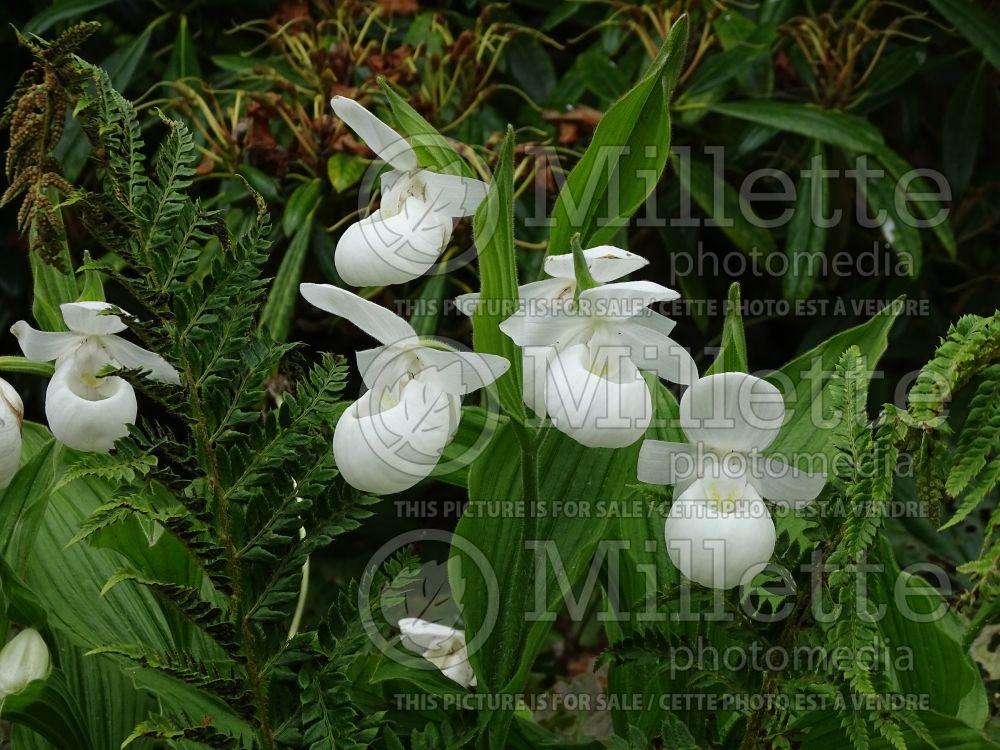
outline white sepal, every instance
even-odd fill
[[[827,476],[825,473],[810,473],[797,468],[775,458],[769,458],[756,454],[750,457],[752,463],[748,479],[761,496],[779,506],[794,509],[800,509],[806,506],[818,496],[825,485]]]
[[[118,315],[104,312],[113,309],[121,309],[109,303],[97,301],[64,303],[60,305],[62,316],[69,330],[87,336],[109,336],[125,331],[127,326]]]
[[[177,370],[168,363],[160,356],[118,336],[105,336],[100,339],[102,345],[112,359],[114,364],[127,369],[135,369],[146,371],[148,378],[161,382],[174,385],[180,385],[180,376]]]
[[[26,358],[33,361],[42,362],[55,361],[76,349],[81,344],[81,336],[71,332],[54,332],[40,331],[31,327],[25,320],[19,320],[11,327],[11,331],[18,340],[19,345]]]
[[[623,320],[644,314],[644,309],[654,302],[677,300],[680,296],[678,292],[657,283],[648,281],[631,281],[604,284],[582,291],[579,296],[580,310],[586,314],[612,320]]]
[[[433,172],[429,170],[421,170],[414,178],[423,184],[424,199],[434,211],[452,218],[460,218],[474,214],[487,195],[489,185],[477,179]]]
[[[653,372],[662,379],[684,385],[690,385],[699,379],[697,366],[688,350],[667,336],[647,325],[634,322],[630,320],[620,322],[615,330],[618,344],[629,347],[633,363],[641,370]],[[656,320],[648,318],[644,322]]]
[[[505,357],[484,353],[457,351],[447,351],[424,346],[420,346],[413,350],[420,364],[420,369],[415,375],[416,379],[432,384],[449,394],[462,396],[490,385],[510,369],[510,363]]]
[[[382,307],[351,292],[329,284],[303,283],[300,287],[300,292],[305,299],[317,308],[348,320],[381,344],[395,344],[410,341],[416,343],[417,335],[411,326],[404,320],[387,309]]]
[[[648,439],[643,441],[639,454],[637,466],[637,477],[640,481],[653,484],[674,486],[674,495],[678,496],[703,474],[702,465],[703,458],[697,446],[689,443],[679,443]]]
[[[378,156],[398,170],[409,172],[417,170],[419,165],[413,149],[402,136],[357,102],[347,97],[336,96],[331,99],[330,104],[336,115],[342,119]]]
[[[649,261],[641,256],[613,246],[605,245],[582,250],[588,268],[594,280],[604,283],[623,277],[647,265]],[[574,262],[572,253],[549,255],[544,262],[544,271],[552,277],[575,280]]]
[[[680,424],[690,441],[702,443],[715,449],[745,452],[762,451],[773,442],[783,424],[785,413],[783,398],[776,387],[764,380],[744,373],[728,372],[703,377],[685,391],[680,401]]]

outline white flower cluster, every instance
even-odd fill
[[[643,438],[653,417],[653,398],[644,372],[687,387],[680,402],[682,427],[689,443],[644,440],[636,473],[641,481],[675,485],[675,500],[664,529],[670,558],[684,575],[708,587],[729,588],[749,581],[771,559],[776,529],[763,499],[785,504],[808,502],[820,493],[826,476],[808,474],[761,454],[775,438],[785,417],[781,393],[764,380],[738,372],[701,377],[689,352],[670,338],[674,322],[651,308],[652,304],[678,299],[678,292],[649,281],[620,281],[649,262],[616,246],[600,246],[546,258],[544,268],[550,278],[520,286],[521,308],[500,327],[523,351],[523,401],[532,411],[581,444],[596,448],[623,448]],[[348,408],[337,424],[333,446],[338,466],[347,481],[362,490],[383,494],[405,490],[430,474],[458,426],[461,396],[493,382],[510,367],[503,357],[457,351],[422,340],[406,322],[376,304],[332,285],[302,284],[302,295],[317,307],[350,320],[380,344],[356,355],[367,392]],[[383,177],[380,209],[346,229],[336,248],[335,264],[345,282],[358,286],[380,286],[414,280],[435,264],[452,236],[452,219],[473,214],[488,190],[482,182],[421,169],[413,148],[399,134],[354,101],[336,96],[330,106],[393,170]],[[404,642],[462,685],[475,685],[462,632],[410,618],[399,622]],[[472,313],[479,301],[478,293],[459,297],[459,309]],[[683,472],[676,458],[687,458]]]
[[[791,504],[809,501],[820,493],[826,476],[808,474],[761,454],[777,436],[785,415],[781,394],[768,382],[740,372],[700,377],[689,351],[669,338],[675,324],[650,306],[679,298],[678,292],[650,281],[620,281],[648,263],[640,256],[613,246],[574,248],[575,252],[547,257],[544,268],[550,278],[520,286],[521,308],[499,326],[523,351],[523,402],[537,415],[584,446],[621,449],[643,439],[654,415],[648,375],[687,387],[680,401],[681,424],[689,443],[643,441],[636,475],[644,482],[675,485],[675,499],[664,529],[670,557],[684,575],[708,587],[728,588],[747,582],[769,562],[775,543],[775,527],[763,500]],[[336,463],[345,480],[362,491],[385,495],[406,490],[431,474],[460,425],[461,397],[493,383],[510,368],[505,357],[457,350],[438,341],[421,339],[408,322],[361,296],[332,285],[301,284],[301,295],[316,307],[351,321],[379,344],[355,355],[366,390],[339,418],[332,443]],[[355,101],[335,96],[330,106],[392,169],[381,178],[381,208],[347,228],[336,246],[335,264],[343,280],[355,286],[383,286],[417,279],[437,262],[451,238],[454,219],[473,214],[488,192],[484,182],[422,169],[410,143]],[[127,326],[108,303],[82,302],[61,305],[67,332],[41,332],[20,321],[11,327],[28,359],[56,364],[46,395],[46,412],[53,435],[68,446],[87,451],[108,451],[136,419],[137,405],[133,386],[109,372],[123,368],[140,369],[159,382],[179,383],[179,374],[162,358],[118,336]],[[475,685],[462,632],[410,618],[400,622],[405,642],[461,685]],[[20,457],[22,405],[14,390],[0,380],[0,488],[10,481]],[[472,311],[480,299],[475,293],[459,299],[461,309]]]

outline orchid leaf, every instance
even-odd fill
[[[689,16],[683,14],[673,25],[661,50],[642,79],[605,112],[584,155],[570,173],[558,196],[553,212],[547,255],[569,252],[571,236],[579,231],[583,247],[592,247],[606,242],[625,226],[653,189],[664,171],[670,150],[671,128],[669,105],[684,62],[690,28]]]

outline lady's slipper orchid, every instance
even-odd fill
[[[642,437],[652,418],[652,397],[640,371],[648,370],[667,380],[688,385],[698,377],[696,367],[689,352],[668,337],[675,322],[649,308],[652,303],[677,299],[678,292],[649,281],[601,283],[629,273],[645,263],[640,257],[614,247],[604,246],[580,252],[579,260],[572,254],[549,257],[545,268],[556,277],[520,287],[522,308],[501,324],[500,329],[522,348],[525,359],[524,402],[541,416],[549,416],[556,427],[586,446],[615,448],[630,445]]]
[[[0,700],[22,691],[33,681],[46,679],[51,671],[50,654],[47,646],[41,636],[36,630],[30,628],[22,631],[7,643],[0,652]]]
[[[338,242],[335,253],[335,265],[344,281],[354,286],[375,286],[407,282],[421,276],[436,263],[451,237],[454,219],[472,214],[486,195],[487,185],[479,180],[434,172],[420,167],[415,152],[403,137],[354,100],[338,95],[331,100],[333,110],[375,153],[394,168],[381,179],[382,196],[380,208],[367,217],[349,226]]]
[[[404,618],[398,622],[403,644],[410,650],[420,654],[438,668],[448,678],[465,687],[477,687],[476,677],[469,662],[464,631],[416,618]]]
[[[577,285],[572,254],[547,256],[543,264],[543,270],[551,277],[519,286],[518,291],[522,307],[536,306],[541,309],[548,304],[555,305],[572,301],[576,291]],[[623,277],[648,264],[647,260],[636,254],[611,246],[598,246],[583,251],[589,271],[596,281],[607,282]],[[536,347],[522,346],[523,362],[523,398],[526,405],[541,416],[545,416],[544,395],[547,366],[553,349],[550,345]],[[475,292],[461,295],[456,300],[459,309],[464,313],[471,316],[478,305],[480,294]],[[658,319],[667,332],[673,324],[665,317],[647,308],[644,314]]]
[[[681,444],[647,439],[640,450],[637,473],[641,482],[674,485],[675,499],[664,528],[670,557],[682,574],[710,588],[730,588],[748,581],[765,567],[775,549],[775,526],[762,498],[786,507],[803,507],[820,493],[826,481],[826,474],[805,472],[774,458],[766,458],[761,453],[775,440],[785,417],[784,401],[778,389],[762,379],[742,373],[720,373],[699,379],[683,395],[680,402],[680,425],[690,442]]]
[[[17,392],[7,381],[0,379],[0,489],[6,488],[10,483],[19,466],[22,448],[23,403]]]
[[[107,369],[129,368],[146,371],[148,378],[171,384],[179,384],[179,373],[162,358],[116,335],[128,328],[118,315],[103,313],[116,307],[105,302],[77,302],[60,305],[69,332],[46,332],[36,330],[21,319],[10,329],[17,338],[26,357],[34,361],[55,361],[55,372],[46,391],[46,415],[53,435],[69,447],[84,451],[103,452],[111,450],[115,440],[128,434],[128,425],[135,423],[137,404],[133,387],[122,378],[102,374]]]
[[[358,489],[376,494],[390,494],[410,488],[431,473],[457,429],[461,413],[461,396],[492,383],[509,368],[509,362],[501,356],[445,350],[422,342],[408,322],[374,303],[336,286],[309,283],[300,285],[301,294],[314,306],[349,320],[382,345],[356,354],[362,378],[369,390],[344,412],[337,424],[332,445],[338,468],[346,481]]]

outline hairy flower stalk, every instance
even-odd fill
[[[6,488],[12,480],[18,468],[22,450],[22,430],[24,410],[22,400],[16,391],[6,380],[0,379],[0,489]]]
[[[381,176],[381,205],[372,214],[348,227],[338,242],[335,253],[335,265],[344,281],[354,286],[376,286],[408,282],[424,274],[436,263],[452,236],[453,219],[472,215],[486,195],[487,186],[479,180],[434,172],[420,167],[415,152],[403,137],[354,100],[339,95],[329,102],[334,111],[381,158],[394,168]]]
[[[23,690],[32,682],[46,679],[51,671],[50,654],[45,642],[36,630],[29,628],[22,631],[7,643],[0,652],[0,701]]]
[[[468,659],[467,646],[464,631],[416,618],[404,618],[398,622],[403,644],[410,650],[420,654],[438,668],[445,676],[464,687],[477,687],[477,680]]]
[[[109,452],[117,439],[128,434],[128,426],[134,424],[137,414],[137,403],[134,388],[124,379],[106,374],[107,370],[126,368],[146,371],[148,378],[171,384],[179,384],[179,373],[161,357],[117,336],[128,328],[118,315],[105,313],[118,308],[105,302],[62,303],[61,310],[68,332],[47,332],[34,329],[23,320],[16,322],[11,328],[27,358],[39,362],[55,361],[55,371],[47,389],[45,408],[49,426],[54,436],[69,447],[84,451]]]
[[[680,402],[680,424],[689,443],[675,443],[656,440],[643,441],[636,474],[641,481],[674,486],[674,501],[665,525],[668,553],[675,566],[687,577],[707,587],[726,589],[748,582],[769,562],[775,546],[775,526],[763,498],[783,507],[801,508],[821,493],[827,475],[802,471],[776,458],[765,457],[762,453],[775,440],[785,417],[784,401],[778,389],[762,379],[742,373],[720,373],[699,379],[683,395]]]
[[[408,489],[431,473],[458,426],[461,413],[461,396],[491,384],[509,368],[509,361],[496,355],[444,350],[425,345],[406,321],[374,303],[332,285],[301,284],[301,294],[316,307],[349,320],[381,344],[373,349],[357,352],[357,363],[368,390],[344,412],[337,424],[332,444],[337,465],[345,480],[358,489],[376,494],[390,494]]]
[[[649,307],[652,303],[677,299],[678,292],[650,281],[611,282],[647,264],[645,259],[609,245],[546,258],[545,271],[555,277],[519,287],[521,309],[501,324],[501,330],[523,349],[524,361],[524,400],[540,416],[548,416],[557,428],[585,446],[611,448],[628,446],[641,438],[652,419],[652,396],[641,372],[649,371],[671,382],[689,384],[697,378],[697,369],[688,351],[668,337],[675,323]],[[580,270],[586,270],[586,278],[580,278]]]

